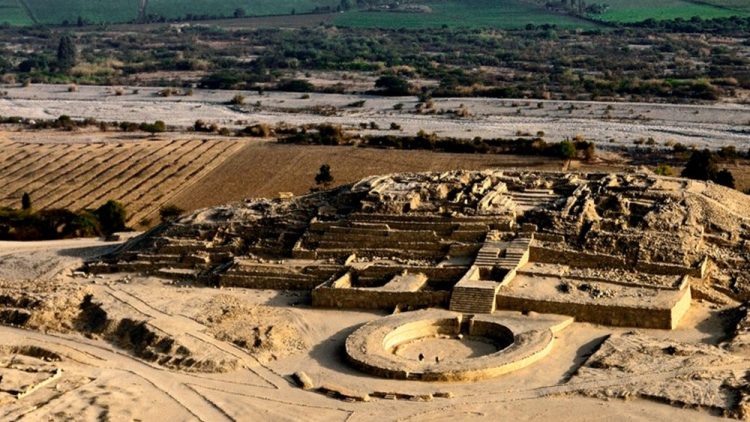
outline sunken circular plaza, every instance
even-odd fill
[[[460,381],[490,378],[523,368],[543,358],[552,348],[555,333],[570,324],[572,318],[553,316],[525,316],[519,313],[501,312],[491,315],[468,316],[461,313],[432,309],[398,314],[376,320],[364,325],[348,337],[346,343],[346,354],[350,363],[359,370],[385,378],[431,381]]]

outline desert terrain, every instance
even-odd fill
[[[120,240],[83,239],[40,242],[0,242],[0,334],[0,415],[7,420],[71,419],[148,420],[165,417],[176,420],[383,420],[482,420],[499,414],[515,419],[651,420],[683,417],[698,420],[745,417],[748,359],[738,323],[744,293],[742,234],[709,234],[712,258],[724,272],[693,281],[690,303],[671,330],[587,321],[583,316],[551,335],[554,344],[543,359],[505,375],[438,382],[381,378],[352,365],[345,352],[347,342],[359,328],[388,318],[394,307],[368,309],[354,296],[337,305],[314,298],[315,291],[293,283],[339,283],[329,267],[344,263],[343,254],[322,258],[264,256],[277,248],[292,248],[285,230],[300,230],[295,220],[242,229],[254,217],[225,226],[212,220],[234,206],[288,200],[288,192],[305,201],[320,195],[314,179],[322,164],[331,165],[335,187],[399,172],[524,171],[531,175],[562,171],[633,174],[650,169],[632,163],[644,139],[652,138],[649,154],[669,153],[674,143],[716,150],[728,146],[747,151],[750,108],[738,104],[668,105],[525,100],[435,99],[432,112],[416,112],[417,98],[329,94],[265,93],[197,90],[187,97],[159,97],[157,88],[113,88],[82,86],[72,93],[64,86],[9,87],[0,102],[0,114],[44,121],[67,115],[77,120],[167,122],[167,132],[151,134],[86,127],[66,131],[7,124],[0,136],[0,206],[19,207],[23,193],[31,195],[35,209],[92,209],[112,198],[126,205],[128,226],[140,231],[119,234]],[[570,160],[534,155],[452,153],[399,149],[281,143],[274,137],[246,137],[193,130],[196,120],[235,130],[260,123],[277,127],[333,123],[356,135],[412,135],[423,129],[456,138],[528,136],[542,132],[551,142],[581,137],[597,145],[596,160]],[[668,293],[654,293],[639,273],[568,268],[568,263],[526,265],[509,295],[534,298],[555,297],[570,288],[569,300],[602,306],[636,304],[648,297],[667,298],[678,281],[674,276],[647,276]],[[502,347],[481,336],[443,334],[419,338],[399,345],[392,355],[418,366],[423,359],[447,366],[484,358]],[[350,265],[354,272],[379,264],[422,268],[427,260],[417,253],[423,241],[382,252],[363,249]],[[344,252],[376,240],[362,238],[349,245],[313,232],[300,237],[296,247]],[[558,196],[543,182],[514,197],[519,217]],[[709,216],[718,202],[742,222],[742,204],[711,187],[705,195],[710,198]],[[256,246],[239,240],[243,250],[225,261],[234,230],[246,236],[269,232]],[[190,223],[159,223],[159,211],[167,205],[186,210]],[[443,297],[457,276],[426,283],[424,297]],[[535,311],[492,310],[493,318],[522,321],[538,318]],[[194,277],[205,262],[223,272],[218,283]],[[468,256],[445,256],[451,275],[475,258]],[[217,236],[210,242],[182,239],[168,230],[189,226],[189,236]],[[731,166],[741,188],[747,186],[747,167],[739,159]],[[724,217],[708,230],[745,230],[741,224]],[[706,189],[671,181],[655,183],[666,191],[681,186],[692,194]],[[595,206],[605,219],[624,210],[606,201]],[[639,215],[653,198],[621,204]],[[324,268],[312,278],[300,269],[312,262]],[[227,104],[238,92],[246,96],[244,104]],[[512,225],[511,237],[522,235],[527,226]],[[361,275],[364,288],[382,285]],[[149,241],[168,252],[143,249]],[[585,228],[592,210],[581,208]],[[658,212],[672,212],[673,203],[667,201]],[[95,271],[96,265],[113,265],[113,271]],[[495,272],[488,267],[475,273],[483,277]],[[468,190],[467,202],[484,186]],[[469,109],[462,117],[445,110]],[[385,225],[409,227],[416,220]],[[738,250],[720,249],[739,240]],[[382,206],[404,193],[397,189]],[[400,204],[381,212],[403,212]],[[612,277],[625,284],[606,284]]]
[[[191,96],[158,97],[159,88],[103,87],[83,86],[72,92],[64,85],[33,85],[29,87],[0,86],[5,94],[0,100],[0,116],[16,116],[35,119],[55,119],[64,114],[77,119],[92,118],[102,121],[120,121],[139,122],[160,120],[177,127],[191,127],[197,119],[227,127],[240,127],[259,122],[274,124],[285,122],[296,125],[327,122],[353,127],[374,121],[384,131],[392,123],[398,124],[404,134],[414,134],[422,129],[443,136],[471,139],[476,138],[512,137],[520,133],[544,132],[549,140],[558,141],[579,135],[605,146],[631,147],[639,139],[653,138],[660,146],[667,142],[716,149],[729,144],[743,151],[749,148],[750,106],[724,102],[712,105],[688,105],[606,102],[532,100],[528,99],[436,98],[432,109],[417,113],[414,108],[419,102],[416,97],[386,97],[338,94],[266,92],[261,95],[254,91],[194,90]],[[237,94],[244,95],[244,105],[229,105],[229,101]],[[447,112],[458,110],[462,104],[469,112],[465,118]],[[398,104],[403,105],[401,111],[393,108]]]
[[[750,420],[750,41],[750,7],[747,0],[577,0],[288,0],[266,1],[0,0],[0,421],[421,421],[548,420],[553,421]]]
[[[159,333],[179,339],[207,361],[218,362],[218,373],[183,368],[171,369],[141,359],[101,339],[87,338],[59,325],[74,322],[53,311],[40,318],[34,330],[2,326],[4,359],[11,359],[12,365],[63,371],[61,376],[19,400],[5,401],[0,410],[4,420],[28,420],[76,418],[122,420],[165,418],[177,420],[244,420],[258,418],[280,420],[382,420],[385,411],[389,420],[479,420],[498,413],[522,420],[574,417],[578,420],[624,419],[639,420],[686,418],[693,420],[715,420],[716,414],[706,410],[685,409],[638,398],[601,400],[576,393],[581,391],[618,389],[630,384],[649,385],[667,381],[688,371],[746,370],[747,363],[731,363],[724,367],[656,368],[649,372],[605,380],[569,379],[580,364],[609,334],[632,331],[579,323],[563,332],[553,355],[534,366],[505,377],[474,383],[431,383],[379,380],[350,369],[339,355],[344,339],[360,324],[383,316],[381,312],[314,309],[307,304],[303,293],[233,288],[215,289],[170,283],[150,277],[97,276],[89,279],[71,276],[70,270],[80,264],[81,257],[113,246],[94,240],[68,244],[43,244],[21,251],[12,243],[2,244],[3,279],[30,280],[38,290],[56,290],[59,296],[91,294],[125,317],[145,321]],[[218,340],[200,318],[232,304],[282,316],[285,325],[291,326],[306,343],[301,350],[294,346],[271,343],[276,358],[265,362],[264,353],[250,352],[228,341]],[[675,331],[638,330],[646,335],[693,344],[716,344],[725,335],[720,309],[707,303],[697,303]],[[302,369],[318,384],[332,383],[354,391],[394,391],[408,396],[450,392],[453,397],[419,401],[405,399],[350,403],[297,389],[288,376]],[[30,267],[54,261],[62,272],[54,276],[32,268],[8,268],[11,261],[23,261]],[[5,283],[4,291],[19,289],[18,283]],[[239,325],[267,323],[250,318]],[[575,407],[576,416],[566,412]]]

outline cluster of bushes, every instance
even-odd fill
[[[731,188],[736,188],[735,179],[732,173],[727,169],[720,169],[718,164],[719,154],[706,149],[699,151],[694,151],[688,160],[680,176],[697,180],[710,181]]]
[[[595,144],[580,138],[558,142],[547,142],[541,137],[519,137],[515,139],[505,139],[501,138],[489,139],[476,138],[470,140],[447,137],[441,137],[434,133],[420,131],[414,136],[386,135],[369,135],[359,138],[355,138],[345,132],[341,126],[329,124],[307,126],[291,131],[280,137],[279,142],[310,145],[352,145],[356,143],[362,147],[387,148],[411,150],[422,150],[457,153],[502,154],[514,154],[559,157],[565,159],[581,158],[588,160],[595,158]]]
[[[698,16],[688,19],[677,18],[670,20],[662,20],[648,19],[641,22],[629,23],[627,26],[634,28],[644,28],[661,32],[691,33],[730,34],[741,32],[747,33],[750,32],[750,16],[735,16],[720,18],[704,19]]]
[[[434,133],[430,134],[421,130],[417,135],[412,137],[406,136],[380,135],[366,136],[363,141],[364,145],[381,148],[412,149],[457,153],[510,154],[558,157],[564,159],[582,158],[589,160],[595,157],[595,144],[584,140],[553,142],[548,142],[540,137],[521,137],[514,139],[495,138],[489,139],[476,138],[469,140],[438,136]]]
[[[96,127],[102,131],[119,130],[125,132],[134,132],[141,131],[151,133],[159,133],[167,131],[166,123],[158,120],[152,123],[144,122],[140,123],[130,122],[113,122],[99,121],[93,118],[88,118],[79,120],[73,119],[70,116],[62,115],[56,119],[35,119],[16,117],[6,117],[0,116],[0,124],[13,124],[20,125],[33,130],[52,129],[70,131],[92,127]]]
[[[72,211],[65,209],[49,209],[36,211],[32,210],[30,198],[25,193],[21,209],[0,208],[0,240],[28,241],[61,239],[82,237],[107,236],[119,231],[126,231],[126,209],[119,203],[111,200],[94,210]]]
[[[207,72],[199,86],[213,89],[256,88],[268,86],[296,92],[351,90],[346,85],[317,87],[302,79],[290,79],[290,75],[312,71],[376,72],[379,76],[374,92],[386,95],[418,94],[418,80],[439,80],[439,86],[430,89],[435,96],[474,96],[585,99],[606,97],[651,100],[707,100],[736,95],[740,88],[750,88],[749,58],[743,51],[742,39],[750,26],[746,17],[714,20],[664,21],[645,22],[607,31],[569,31],[549,25],[529,26],[524,30],[453,29],[390,30],[330,28],[223,30],[198,26],[181,28],[179,32],[163,27],[138,32],[112,31],[103,36],[83,31],[72,39],[52,30],[35,28],[2,29],[10,39],[17,39],[21,45],[13,49],[0,47],[0,73],[20,81],[47,82],[76,82],[118,84],[131,82],[144,72],[199,70]],[[701,38],[671,36],[670,31],[691,32],[695,30],[737,35],[735,41],[709,46]],[[79,66],[102,67],[110,70],[83,75],[70,66],[75,63]],[[153,84],[189,86],[181,80],[160,80]],[[240,60],[249,50],[258,57],[252,61]],[[190,93],[189,89],[177,90],[166,88],[165,93]],[[185,45],[185,37],[207,41]],[[145,50],[142,45],[159,45]],[[101,57],[102,51],[108,51],[108,58]],[[497,73],[497,67],[509,70]]]
[[[341,125],[336,125],[327,123],[318,125],[308,125],[297,128],[288,128],[276,131],[276,133],[282,135],[278,142],[287,143],[313,145],[342,145],[351,144],[353,141],[352,137],[344,131]]]

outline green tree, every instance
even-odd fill
[[[715,155],[707,149],[700,151],[694,151],[691,155],[685,167],[681,173],[682,177],[698,180],[715,180],[718,170]]]
[[[384,95],[399,96],[409,95],[412,88],[407,79],[394,75],[384,75],[377,79],[374,86],[381,89]]]
[[[32,204],[30,196],[27,192],[24,192],[23,196],[22,197],[22,210],[26,211],[30,211],[32,208]]]
[[[103,234],[110,235],[118,231],[126,230],[127,213],[124,206],[120,203],[114,200],[110,200],[94,211],[94,214],[98,219],[102,229]]]
[[[60,70],[67,72],[75,66],[77,61],[77,51],[73,40],[70,35],[63,35],[60,39],[57,52],[57,64]]]
[[[327,164],[323,164],[320,168],[318,173],[315,177],[315,181],[317,185],[322,185],[327,188],[334,180],[334,179],[331,173],[331,167]]]
[[[245,17],[246,13],[244,9],[242,8],[238,8],[234,10],[233,16],[236,18],[240,18]]]
[[[716,177],[714,181],[718,184],[724,186],[734,189],[736,188],[735,180],[733,175],[728,169],[723,169],[717,173]]]
[[[577,151],[574,143],[570,141],[566,140],[560,143],[559,152],[561,158],[568,160],[575,158],[577,154]]]
[[[143,122],[139,127],[142,131],[148,132],[152,134],[158,133],[162,133],[166,131],[166,125],[164,121],[157,120],[152,124]]]

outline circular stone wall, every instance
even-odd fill
[[[462,314],[441,310],[427,310],[398,314],[375,320],[361,327],[347,338],[346,351],[349,362],[362,371],[386,378],[437,381],[477,380],[497,376],[526,366],[545,356],[552,347],[555,331],[567,325],[571,319],[563,317],[540,318],[524,317],[519,314],[485,315],[466,317]]]

